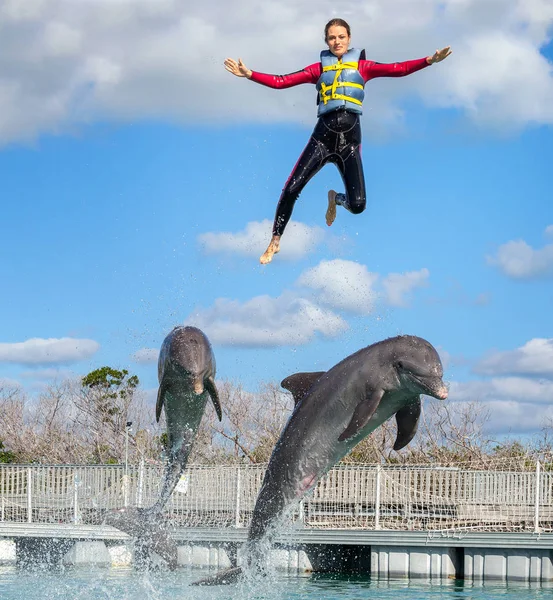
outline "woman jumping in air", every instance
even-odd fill
[[[328,162],[335,163],[342,177],[346,193],[328,192],[328,207],[326,213],[326,222],[330,227],[336,218],[336,206],[340,205],[353,214],[360,214],[365,208],[366,203],[364,178],[360,152],[361,138],[360,118],[366,81],[378,77],[399,77],[408,75],[446,58],[451,52],[449,46],[425,58],[392,64],[384,64],[366,60],[364,51],[349,47],[351,33],[348,23],[341,19],[333,19],[325,26],[325,39],[328,49],[321,52],[321,60],[299,71],[285,75],[271,75],[249,70],[242,61],[229,58],[224,61],[225,68],[231,73],[275,89],[283,89],[306,83],[316,84],[318,92],[318,121],[308,142],[286,183],[277,206],[270,244],[260,259],[261,264],[268,264],[279,250],[281,236],[291,216],[294,203],[309,180]]]

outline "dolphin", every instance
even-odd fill
[[[280,385],[293,393],[295,407],[273,450],[253,512],[246,548],[246,563],[250,567],[262,573],[265,550],[275,537],[277,527],[287,510],[296,504],[317,482],[330,469],[338,462],[358,443],[394,414],[397,422],[397,438],[394,445],[394,450],[400,450],[412,440],[416,432],[421,411],[421,393],[440,399],[447,399],[448,391],[443,381],[443,367],[437,352],[429,342],[419,337],[404,335],[390,338],[370,345],[349,356],[326,372],[297,373],[284,379]],[[235,582],[243,571],[240,567],[234,567],[209,578],[198,581],[196,585],[213,585]]]
[[[138,539],[144,551],[154,550],[167,561],[171,569],[177,566],[177,550],[176,545],[160,522],[163,511],[185,469],[209,396],[215,408],[218,419],[223,419],[218,391],[214,380],[216,372],[215,358],[208,338],[200,329],[189,326],[177,326],[167,335],[162,344],[158,362],[158,376],[159,384],[156,407],[156,421],[160,420],[162,409],[165,413],[168,442],[168,458],[159,499],[148,509],[125,509],[108,514],[106,522],[128,533]]]

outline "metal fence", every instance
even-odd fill
[[[347,465],[333,468],[299,504],[294,517],[307,527],[341,529],[438,530],[553,531],[553,473],[538,462],[519,464],[509,461],[485,470],[473,470],[464,465],[457,467],[400,467],[373,465]],[[159,494],[163,473],[163,468],[142,464],[125,467],[121,466],[30,466],[0,465],[0,521],[39,523],[101,523],[106,511],[124,507],[147,507],[154,503]],[[166,509],[167,518],[177,526],[248,527],[266,465],[255,466],[190,466],[179,483]]]

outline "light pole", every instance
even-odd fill
[[[128,421],[126,422],[125,433],[125,476],[129,475],[128,474],[128,440],[130,427],[132,426],[132,422]]]
[[[128,421],[127,420],[125,430],[125,459],[124,482],[124,504],[126,508],[128,505],[128,489],[129,485],[128,484],[128,440],[130,427],[132,426],[132,422]]]

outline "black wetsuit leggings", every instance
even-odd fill
[[[281,236],[292,214],[295,202],[308,181],[327,163],[331,162],[336,165],[342,177],[345,188],[345,194],[336,194],[336,201],[350,212],[356,214],[361,213],[365,208],[366,203],[365,186],[360,150],[361,142],[361,131],[359,114],[340,109],[324,114],[320,117],[306,146],[285,185],[278,203],[273,228],[273,235]]]

